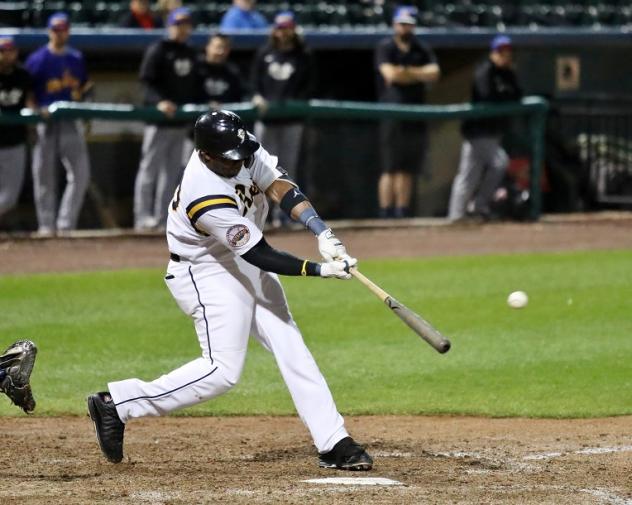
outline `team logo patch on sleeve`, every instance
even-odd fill
[[[250,238],[250,232],[247,226],[241,224],[235,225],[229,228],[226,234],[227,241],[231,246],[236,248],[242,246],[248,242]]]

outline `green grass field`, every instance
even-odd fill
[[[363,261],[362,271],[412,309],[422,314],[453,341],[452,351],[441,356],[423,342],[356,281],[285,278],[284,283],[293,314],[332,389],[340,410],[346,414],[431,414],[440,413],[503,416],[587,417],[632,414],[632,251],[619,251],[372,261]],[[5,346],[17,338],[32,338],[41,349],[32,380],[38,402],[37,415],[85,413],[85,395],[104,388],[107,381],[133,377],[150,380],[199,355],[191,321],[180,312],[165,286],[159,269],[75,274],[23,275],[0,278],[0,345]],[[252,342],[241,383],[225,396],[184,412],[184,414],[293,414],[294,408],[270,354]],[[530,305],[520,311],[506,306],[507,293],[520,289],[530,294]],[[22,415],[3,396],[0,400],[0,415]]]

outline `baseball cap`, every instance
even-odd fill
[[[418,11],[415,6],[409,6],[403,5],[397,7],[394,13],[392,21],[393,23],[410,24],[417,25],[417,17]]]
[[[295,17],[293,11],[282,11],[277,14],[274,19],[274,24],[275,28],[292,28],[296,26]]]
[[[185,7],[181,7],[175,9],[169,13],[167,20],[167,25],[170,26],[176,25],[182,23],[192,23],[191,13],[190,9]]]
[[[492,51],[496,51],[503,47],[507,47],[511,48],[513,44],[511,38],[505,35],[498,35],[491,41],[490,47]]]
[[[65,30],[69,29],[70,25],[69,17],[66,13],[62,12],[57,12],[53,14],[48,18],[47,25],[48,29],[55,30]]]
[[[11,36],[0,36],[0,50],[16,49],[15,39]]]

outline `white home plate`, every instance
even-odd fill
[[[399,486],[404,485],[400,482],[386,478],[371,478],[337,477],[335,478],[321,478],[304,480],[303,482],[318,484],[333,484],[344,485],[367,486]]]

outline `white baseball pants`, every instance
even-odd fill
[[[132,379],[109,383],[109,389],[121,420],[125,422],[132,418],[161,415],[208,400],[227,391],[238,382],[245,360],[249,335],[254,336],[265,348],[273,353],[300,417],[309,430],[319,452],[328,452],[340,440],[348,435],[327,384],[305,343],[289,311],[281,284],[277,276],[260,270],[237,257],[230,271],[218,264],[192,264],[188,262],[170,262],[166,282],[181,309],[193,318],[202,353],[201,357],[151,382]]]

